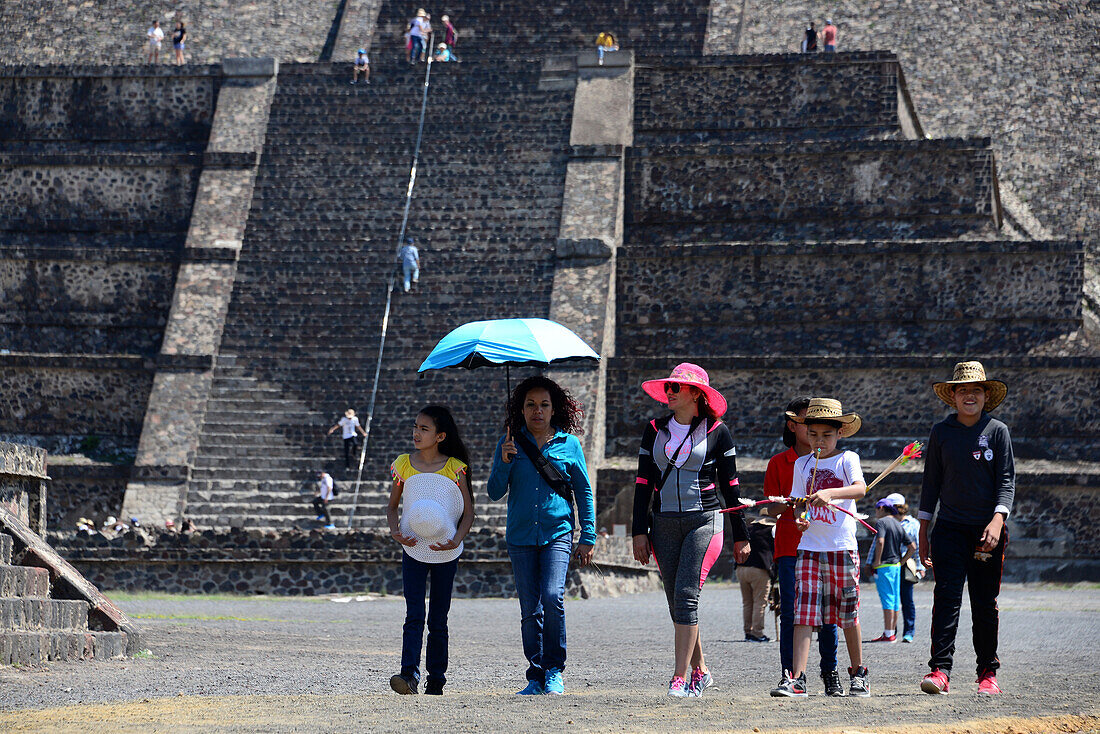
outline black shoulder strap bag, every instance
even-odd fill
[[[556,494],[562,497],[572,506],[573,502],[573,494],[571,486],[568,480],[558,469],[538,448],[528,437],[518,430],[514,435],[515,441],[535,466],[538,472]]]

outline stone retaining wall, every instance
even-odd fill
[[[884,237],[897,238],[955,236],[999,226],[999,212],[993,196],[993,162],[986,138],[969,140],[819,142],[810,151],[787,145],[715,145],[640,147],[629,150],[627,158],[627,205],[628,242],[670,238],[744,239],[797,238],[799,233],[817,240]]]
[[[0,507],[12,513],[23,523],[40,533],[45,532],[48,526],[46,510],[47,495],[46,450],[36,447],[0,441]],[[0,564],[10,563],[10,560],[0,560]]]
[[[201,156],[194,154],[105,154],[94,155],[0,155],[0,217],[8,228],[42,231],[70,231],[137,230],[172,231],[186,228],[202,162]]]
[[[80,356],[0,355],[0,393],[5,397],[0,404],[0,434],[67,434],[93,432],[110,437],[136,439],[140,432],[147,398],[152,382],[151,364],[141,357],[108,356],[104,357]]]
[[[1023,353],[1080,328],[1083,251],[1079,242],[1020,242],[934,241],[912,242],[821,243],[810,247],[792,244],[671,245],[623,248],[618,265],[618,356],[643,356],[661,353],[669,344],[694,345],[695,355],[851,353],[872,354],[929,354],[949,343],[956,352]],[[681,295],[670,301],[666,296],[669,289]]]
[[[94,584],[103,588],[181,593],[258,593],[293,596],[363,592],[401,594],[401,550],[388,536],[371,533],[300,532],[276,533],[243,532],[217,533],[207,531],[191,535],[160,533],[153,537],[131,533],[111,540],[101,535],[54,535],[53,542]],[[568,596],[605,596],[659,588],[656,573],[636,566],[627,539],[603,538],[598,542],[595,567],[570,570],[566,591]],[[461,598],[515,595],[515,587],[502,533],[483,530],[469,535],[455,582],[454,595]]]
[[[0,67],[0,116],[0,139],[12,141],[49,141],[72,140],[166,142],[185,143],[205,140],[208,135],[220,81],[220,70],[218,66],[156,67],[135,68],[68,65],[46,66]]]
[[[673,142],[778,139],[789,136],[799,139],[869,135],[892,136],[900,134],[900,116],[910,114],[908,109],[899,114],[898,78],[900,71],[895,55],[885,52],[856,52],[818,56],[809,63],[802,55],[767,55],[690,59],[671,57],[644,57],[635,87],[635,126],[640,142],[653,141]]]
[[[35,352],[46,346],[54,353],[95,354],[155,354],[162,334],[177,266],[173,254],[162,251],[88,251],[84,248],[55,248],[50,251],[19,252],[0,247],[0,294],[4,295],[0,309],[0,343],[12,351]]]

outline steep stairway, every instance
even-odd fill
[[[350,86],[344,67],[318,64],[282,65],[236,281],[184,511],[202,527],[318,527],[309,504],[314,470],[327,467],[342,490],[333,507],[335,523],[346,522],[354,478],[343,473],[341,440],[324,434],[348,406],[365,413],[372,383],[387,282],[393,264],[420,109],[424,67],[375,62],[370,85]],[[434,66],[419,170],[407,230],[421,250],[421,280],[411,294],[395,293],[356,527],[383,527],[389,462],[411,446],[409,427],[420,405],[438,401],[451,406],[474,458],[474,483],[485,481],[488,457],[503,419],[504,373],[492,370],[452,371],[416,377],[416,369],[436,341],[458,324],[490,316],[547,316],[569,139],[572,91],[539,91],[540,67],[522,58]],[[502,507],[479,500],[479,525],[501,526]]]

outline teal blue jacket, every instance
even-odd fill
[[[489,498],[498,500],[508,493],[506,537],[509,544],[542,546],[563,535],[572,532],[577,523],[573,507],[544,480],[521,448],[508,464],[501,459],[502,436],[496,447],[487,487]],[[594,545],[596,540],[594,495],[580,442],[574,435],[558,430],[542,448],[542,452],[569,481],[573,491],[580,523],[580,544]],[[532,434],[523,426],[522,431],[535,443]]]

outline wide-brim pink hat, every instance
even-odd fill
[[[685,362],[677,365],[672,371],[669,378],[645,381],[642,385],[643,390],[652,398],[664,404],[669,402],[664,388],[667,383],[678,383],[699,389],[706,397],[708,403],[720,417],[726,412],[728,406],[726,400],[719,391],[710,386],[707,372],[699,366],[694,364]]]

